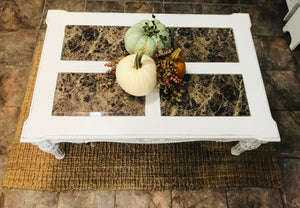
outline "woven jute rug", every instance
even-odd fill
[[[197,189],[205,187],[217,188],[222,187],[282,187],[281,173],[273,145],[269,144],[263,145],[256,150],[246,152],[237,157],[230,154],[230,149],[234,143],[198,142],[167,144],[143,144],[97,143],[95,147],[91,147],[84,144],[75,144],[63,143],[62,148],[67,152],[64,160],[56,160],[54,156],[41,151],[36,146],[19,142],[23,123],[28,115],[42,48],[42,43],[38,43],[34,58],[33,67],[25,97],[23,103],[17,131],[11,149],[6,173],[3,180],[3,187],[57,191],[95,189],[140,189],[159,190],[182,189]]]

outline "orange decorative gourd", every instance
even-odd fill
[[[163,66],[165,69],[170,67],[170,65],[173,65],[176,70],[177,74],[178,77],[182,79],[186,72],[186,67],[185,63],[181,57],[179,57],[179,53],[181,52],[181,49],[179,48],[172,52],[172,53],[169,57],[165,57],[165,59],[163,61]]]

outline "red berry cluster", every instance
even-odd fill
[[[111,68],[105,73],[103,84],[104,85],[102,85],[104,89],[106,89],[110,88],[114,85],[116,78],[116,70],[117,62],[113,61],[106,63],[104,66]]]
[[[110,68],[105,74],[104,83],[103,82],[103,87],[106,89],[113,87],[114,84],[116,79],[116,69],[117,65],[121,59],[122,59],[126,56],[122,56],[117,58],[113,61],[108,62],[103,65]]]
[[[112,61],[107,63],[103,66],[110,67],[110,68],[106,73],[112,77],[113,78],[115,78],[116,68],[116,64],[117,66],[116,62]]]
[[[162,93],[167,97],[170,103],[173,104],[177,102],[181,102],[182,101],[182,97],[185,92],[183,79],[178,76],[176,68],[173,62],[168,62],[165,57],[159,57],[155,55],[154,57],[153,57],[156,63],[157,67],[157,87],[160,91]]]

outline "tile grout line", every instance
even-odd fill
[[[14,64],[0,64],[0,66],[4,67],[5,66],[15,67],[24,66],[30,67],[32,65],[30,64],[22,64],[18,65]]]
[[[287,207],[284,202],[283,198],[282,194],[283,196],[283,193],[280,187],[279,190],[282,206],[283,208],[287,208]]]
[[[6,5],[6,0],[5,0],[3,4],[3,7],[1,11],[0,9],[0,18],[1,18]]]
[[[231,3],[233,4],[227,3],[223,3],[209,2],[211,3],[207,2],[201,2],[203,3],[199,3],[197,4],[208,5],[213,5],[228,6],[258,6],[262,4],[258,3],[251,3],[253,4],[249,3],[243,3],[245,4],[241,3]]]
[[[44,14],[46,11],[47,0],[44,0],[44,4],[42,13],[40,23],[38,29],[37,27],[38,30],[38,32],[37,41],[39,36],[39,31],[40,31],[43,24]],[[46,16],[48,14],[45,14],[45,18]]]
[[[40,32],[42,29],[44,17],[44,14],[46,18],[47,14],[44,13],[47,12],[47,0],[44,0],[43,10],[42,13],[40,22],[38,28],[36,28],[37,31],[35,44],[34,49],[33,56],[32,54],[31,61],[31,65],[30,65],[32,69],[32,67],[34,55],[36,48],[37,44],[39,41]],[[31,68],[30,71],[31,73]]]
[[[273,110],[275,113],[275,111],[280,112],[300,112],[300,108],[299,110],[290,110],[286,109],[288,110],[282,109],[270,109]],[[294,71],[293,70],[293,72],[294,72]]]
[[[126,0],[124,0],[123,4],[123,8],[125,8],[123,10],[125,14],[126,12]]]
[[[276,158],[280,159],[289,160],[300,160],[300,157],[294,156],[295,157],[282,156],[283,157],[279,156]]]
[[[173,192],[174,191],[170,190],[170,208],[172,208],[173,202],[172,204],[173,198]]]
[[[116,200],[117,190],[115,190],[114,193],[114,206],[112,207],[116,208]]]
[[[58,192],[57,200],[57,204],[56,208],[59,208],[59,204],[60,194],[62,192]]]
[[[287,112],[299,112],[300,110],[300,109],[282,109],[270,108],[271,111],[275,111],[282,112],[286,111]],[[279,71],[277,72],[281,72],[283,71]],[[292,71],[290,72],[294,72],[296,71]]]
[[[226,188],[225,191],[225,196],[226,204],[227,208],[229,208],[229,207],[228,194],[227,196],[228,192],[228,188]]]
[[[4,201],[5,195],[3,189],[2,190],[0,193],[0,207],[4,207]],[[2,183],[1,184],[2,186]]]

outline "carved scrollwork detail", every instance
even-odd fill
[[[252,139],[254,140],[243,140],[238,142],[238,144],[237,144],[231,148],[231,154],[237,156],[244,152],[244,151],[251,150],[258,148],[261,144],[262,143],[258,140]]]
[[[54,144],[49,141],[42,141],[44,142],[34,143],[33,144],[38,146],[40,150],[44,151],[45,152],[53,154],[56,157],[54,158],[60,159],[64,159],[65,155],[65,154],[64,150],[60,149],[59,145],[61,144],[57,143]]]

